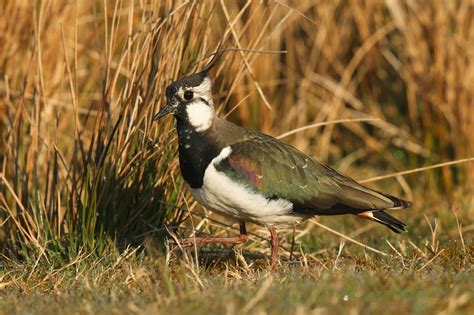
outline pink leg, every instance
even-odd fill
[[[245,222],[240,222],[240,234],[235,237],[194,237],[186,238],[179,241],[182,246],[191,246],[195,245],[198,247],[207,244],[240,244],[246,241],[248,237],[246,231]]]
[[[271,236],[271,267],[270,265],[271,270],[274,270],[276,266],[278,258],[279,246],[279,238],[275,228],[269,228],[269,229]]]

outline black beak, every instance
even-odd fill
[[[174,111],[174,107],[168,103],[153,117],[153,120],[158,120],[163,117],[173,112]]]

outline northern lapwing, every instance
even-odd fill
[[[236,244],[244,242],[247,238],[245,223],[250,222],[267,227],[271,235],[271,267],[276,265],[279,246],[279,240],[275,227],[295,224],[314,216],[353,214],[380,223],[397,233],[406,230],[406,225],[383,210],[410,208],[411,203],[393,196],[363,186],[352,179],[321,163],[290,145],[265,134],[256,131],[245,129],[217,116],[213,107],[212,86],[208,73],[220,56],[215,55],[212,61],[202,71],[179,79],[171,83],[166,89],[166,104],[153,118],[157,120],[169,114],[175,115],[178,137],[180,171],[192,195],[200,204],[213,211],[240,223],[240,235],[236,237],[197,237],[182,240],[182,244],[194,244],[198,246],[209,243]]]

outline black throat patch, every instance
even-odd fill
[[[221,149],[217,144],[210,136],[208,131],[198,132],[194,128],[185,117],[176,115],[177,127],[179,143],[179,159],[181,172],[184,179],[189,185],[192,188],[200,188],[203,184],[204,173],[210,162],[219,154]]]

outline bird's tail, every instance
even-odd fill
[[[380,211],[368,211],[360,213],[358,215],[384,225],[396,233],[400,233],[407,230],[406,229],[407,225],[389,214],[382,210],[378,210]]]

